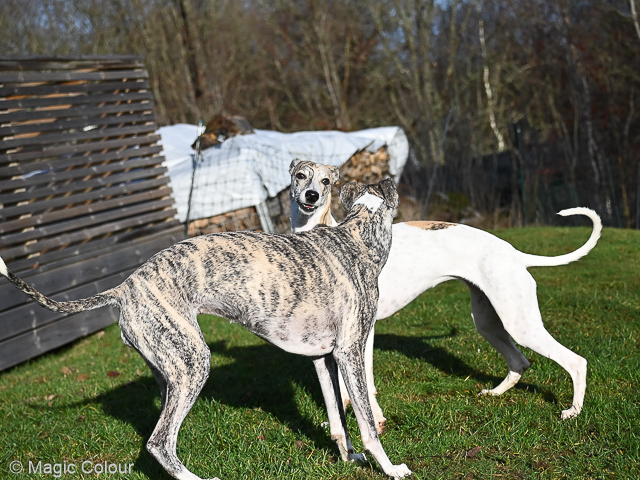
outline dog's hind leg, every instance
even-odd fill
[[[341,456],[344,461],[356,462],[360,463],[366,461],[365,455],[355,453],[348,433],[345,414],[345,411],[342,405],[343,398],[341,397],[338,376],[338,368],[333,355],[330,354],[314,359],[314,365],[319,379],[323,394],[328,415],[332,440],[337,443]]]
[[[572,379],[574,388],[572,406],[562,412],[562,419],[572,418],[579,414],[583,405],[586,387],[587,361],[561,344],[553,338],[545,328],[539,308],[536,292],[536,283],[532,276],[526,270],[524,274],[508,283],[514,287],[510,290],[506,288],[491,292],[491,299],[501,319],[506,330],[516,342],[547,358],[554,360],[569,373]],[[519,300],[516,302],[500,301],[500,297],[508,298],[514,296]]]
[[[195,402],[208,377],[210,366],[210,351],[201,333],[183,319],[156,318],[154,322],[157,328],[149,330],[149,322],[142,329],[140,325],[129,329],[125,324],[123,332],[149,365],[164,393],[160,417],[147,443],[147,449],[169,474],[180,480],[200,480],[200,478],[188,470],[179,459],[176,452],[178,432],[183,421]]]
[[[199,345],[193,343],[178,347],[181,351],[180,355],[156,365],[166,383],[166,392],[164,402],[159,420],[147,443],[147,449],[169,473],[181,480],[195,480],[199,478],[188,470],[178,458],[176,452],[178,432],[182,423],[194,404],[207,379],[210,366],[210,353],[203,338]]]
[[[161,394],[161,409],[164,407],[166,400],[167,384],[164,378],[160,372],[152,363],[146,362],[148,366],[152,372],[154,377],[160,388]]]
[[[500,395],[516,385],[525,371],[530,367],[530,363],[514,344],[502,323],[492,304],[482,290],[466,281],[471,294],[472,317],[477,330],[503,357],[507,363],[509,372],[503,381],[493,389],[483,389],[479,395]]]
[[[569,373],[572,379],[574,392],[573,393],[572,405],[569,409],[563,410],[561,417],[564,420],[577,416],[582,410],[586,389],[587,360],[562,345],[551,336],[542,325],[542,320],[536,328],[531,328],[527,333],[514,332],[513,337],[517,342],[545,357],[554,360]]]

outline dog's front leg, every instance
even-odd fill
[[[375,385],[373,370],[374,340],[374,328],[372,328],[367,340],[365,351],[365,363],[367,383],[369,398],[376,426],[377,433],[381,435],[385,428],[387,420],[382,411],[376,398],[377,392]],[[345,411],[351,402],[342,374],[339,372],[340,389],[343,407]]]
[[[401,479],[413,472],[404,464],[398,465],[393,465],[386,454],[379,440],[369,398],[364,361],[364,346],[352,345],[348,348],[341,347],[334,350],[334,354],[348,391],[361,433],[364,449],[372,454],[386,475],[396,479]]]
[[[337,443],[341,456],[344,461],[356,462],[361,463],[367,461],[364,454],[355,453],[348,434],[344,409],[341,403],[340,389],[338,379],[338,369],[335,360],[331,354],[314,359],[314,364],[317,372],[326,405],[329,421],[331,434],[331,438]]]

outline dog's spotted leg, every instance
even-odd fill
[[[472,317],[477,330],[503,357],[507,363],[509,371],[506,377],[499,385],[492,389],[483,389],[478,395],[500,395],[516,385],[525,371],[529,368],[530,362],[526,359],[515,345],[502,323],[492,304],[484,293],[477,287],[467,282],[471,295]]]
[[[332,440],[336,442],[340,452],[341,458],[345,461],[364,463],[366,459],[365,455],[361,453],[355,453],[348,432],[346,422],[345,411],[341,404],[341,398],[339,390],[338,371],[337,365],[332,355],[329,354],[314,360],[314,364],[319,379],[323,394],[328,415]]]
[[[156,426],[147,443],[147,450],[166,470],[172,476],[180,480],[201,480],[198,476],[189,471],[178,458],[176,451],[178,432],[183,421],[195,402],[208,377],[210,366],[210,351],[200,331],[195,329],[186,319],[173,316],[166,310],[155,317],[155,322],[138,322],[141,316],[148,315],[149,311],[139,312],[130,315],[125,310],[120,322],[122,333],[149,365],[161,388],[163,398],[161,414]],[[149,304],[153,305],[153,299],[149,299]],[[151,330],[148,325],[156,325]],[[161,309],[157,304],[153,306]]]
[[[160,388],[161,394],[161,409],[164,408],[166,401],[167,384],[163,376],[153,364],[146,362],[153,374],[155,379],[158,384]]]

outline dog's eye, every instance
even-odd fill
[[[303,180],[307,177],[302,173],[297,173],[296,176],[297,179]]]
[[[328,178],[324,178],[322,181],[322,183],[326,186],[330,185],[330,180]]]

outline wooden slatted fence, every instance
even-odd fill
[[[89,296],[119,284],[137,267],[158,251],[184,238],[184,227],[178,223],[156,130],[153,97],[141,59],[136,56],[71,58],[0,57],[0,254],[10,269],[44,293],[56,299],[75,299]],[[103,328],[117,320],[117,310],[107,308],[68,316],[51,312],[37,305],[2,278],[0,282],[0,371]]]

